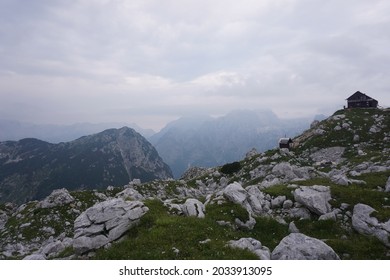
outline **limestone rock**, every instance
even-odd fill
[[[311,169],[307,167],[299,167],[289,164],[291,163],[285,162],[281,162],[273,167],[272,172],[274,174],[279,177],[282,177],[288,181],[294,180],[297,179],[309,179],[310,177],[310,171]]]
[[[263,210],[263,205],[265,205],[265,195],[255,186],[250,186],[246,188],[246,190],[248,193],[248,197],[247,199],[252,210],[253,214],[258,215],[262,214]]]
[[[185,203],[181,207],[183,212],[185,216],[194,216],[200,218],[204,218],[205,216],[205,207],[203,203],[196,199],[190,199],[187,199]]]
[[[139,192],[132,187],[127,187],[129,188],[125,188],[122,192],[120,192],[115,196],[119,198],[126,199],[136,200],[140,201],[145,199]]]
[[[43,256],[48,257],[52,257],[57,255],[62,251],[65,249],[64,243],[58,240],[48,244],[45,246],[40,250]]]
[[[291,209],[293,207],[294,203],[290,200],[285,200],[283,203],[282,208],[286,210],[289,209]]]
[[[45,256],[41,254],[31,254],[33,255],[28,255],[23,258],[23,260],[46,260]]]
[[[270,252],[269,248],[266,247],[261,244],[261,242],[255,239],[251,238],[242,238],[238,240],[232,240],[228,242],[228,246],[235,248],[246,249],[252,252],[257,255],[260,260],[270,260]]]
[[[373,125],[369,130],[369,132],[373,134],[376,133],[380,132],[381,130],[381,128],[375,125]]]
[[[243,188],[242,187],[240,183],[234,182],[226,187],[223,191],[224,196],[230,201],[237,204],[243,204],[243,203],[246,199],[248,194],[246,190]]]
[[[277,260],[340,260],[339,256],[335,253],[333,249],[322,241],[318,239],[307,236],[301,233],[290,233],[287,237],[283,238],[273,251],[270,259]]]
[[[271,208],[281,208],[283,204],[286,200],[286,196],[279,196],[271,200]]]
[[[191,167],[185,171],[181,178],[182,179],[188,181],[195,178],[199,177],[203,175],[207,172],[207,168],[197,167],[193,166],[195,167]]]
[[[140,218],[149,210],[142,202],[136,201],[126,201],[120,198],[116,198],[110,200],[104,201],[89,208],[79,216],[76,219],[74,223],[75,235],[75,239],[73,243],[73,247],[77,253],[82,254],[91,250],[99,248],[119,238],[127,231],[138,223]]]
[[[309,210],[305,208],[300,207],[296,207],[289,210],[289,215],[291,218],[304,219],[311,219],[311,214]]]
[[[336,175],[331,178],[332,182],[333,182],[339,185],[347,186],[351,184],[352,182],[344,175]]]
[[[389,175],[387,182],[385,186],[385,192],[390,192],[390,177]]]
[[[342,129],[338,124],[335,128],[334,126],[334,130],[337,131],[341,130]]]
[[[40,202],[38,207],[43,208],[52,208],[57,206],[61,206],[74,202],[75,199],[70,195],[67,189],[63,188],[62,189],[58,189],[53,191],[50,195]]]
[[[385,223],[380,223],[376,218],[371,216],[376,210],[368,205],[362,204],[358,204],[354,206],[352,218],[352,226],[355,230],[361,234],[375,237],[379,239],[385,246],[390,247],[390,220]]]
[[[310,124],[310,128],[313,129],[317,127],[319,125],[320,121],[319,120],[315,120]]]
[[[342,156],[346,148],[342,147],[331,147],[329,148],[325,148],[315,152],[310,155],[313,161],[318,162],[325,161],[338,163],[342,161]]]
[[[249,219],[245,222],[244,222],[237,218],[235,219],[235,223],[238,228],[246,230],[252,230],[256,224],[256,220],[250,215],[249,214]]]
[[[256,148],[252,148],[251,150],[247,152],[245,158],[249,159],[250,158],[254,156],[258,155],[258,150],[257,152]]]
[[[267,202],[264,193],[261,192],[257,186],[250,186],[245,189],[239,183],[235,182],[225,188],[222,193],[227,200],[240,205],[247,210],[249,214],[254,216],[263,214],[267,206]]]
[[[8,220],[8,218],[7,214],[1,211],[0,212],[0,230],[2,230],[6,224]]]
[[[335,212],[333,210],[332,212],[326,213],[320,216],[319,219],[320,220],[331,220],[336,221],[337,217]]]
[[[296,201],[302,204],[314,213],[318,215],[322,215],[331,211],[331,206],[328,201],[331,199],[330,188],[326,186],[315,185],[313,186],[304,186],[297,188],[294,192],[294,197]]]
[[[296,225],[295,224],[293,220],[292,222],[290,222],[288,229],[289,232],[292,233],[298,233],[300,232]]]

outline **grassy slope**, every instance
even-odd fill
[[[237,240],[243,237],[253,237],[262,240],[262,244],[271,248],[275,247],[278,243],[287,233],[287,227],[279,224],[273,220],[265,218],[258,219],[257,225],[253,231],[245,231],[234,229],[229,226],[221,226],[215,222],[221,220],[232,222],[237,216],[244,220],[247,216],[246,210],[240,207],[231,203],[227,203],[220,205],[209,205],[206,209],[206,218],[202,219],[191,217],[185,217],[172,215],[168,214],[167,209],[158,200],[150,200],[145,203],[151,209],[143,218],[139,226],[131,230],[127,237],[123,242],[115,244],[110,248],[106,250],[99,250],[95,258],[99,259],[210,259],[256,259],[256,256],[245,250],[232,249],[225,244],[230,240]],[[209,238],[211,240],[203,244],[201,243]],[[179,252],[175,253],[173,248],[177,248]]]

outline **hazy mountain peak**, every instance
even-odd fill
[[[0,142],[0,201],[11,201],[20,203],[29,200],[42,198],[50,193],[54,189],[60,187],[66,187],[71,190],[78,189],[97,189],[107,187],[107,185],[123,185],[134,179],[139,179],[144,182],[156,179],[166,179],[172,177],[170,169],[162,160],[152,145],[143,137],[134,130],[127,127],[116,129],[110,129],[69,142],[65,142],[57,144],[52,144],[36,139],[24,139],[17,141]]]
[[[168,163],[173,171],[175,177],[179,177],[188,167],[195,166],[209,167],[222,164],[242,158],[249,149],[256,148],[259,152],[272,148],[276,146],[280,137],[287,135],[291,136],[295,136],[309,126],[311,119],[295,121],[285,120],[281,121],[271,110],[235,110],[223,116],[215,118],[210,117],[188,118],[182,118],[170,123],[158,133],[151,137],[150,140],[166,163]]]

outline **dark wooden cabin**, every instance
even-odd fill
[[[347,97],[348,108],[377,108],[378,105],[378,101],[374,99],[359,91],[356,92],[348,98]]]
[[[285,148],[290,149],[291,147],[291,145],[293,142],[291,138],[281,138],[279,141],[279,148]]]

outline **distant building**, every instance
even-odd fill
[[[291,138],[281,138],[279,141],[279,148],[285,148],[290,149],[291,147],[291,145],[293,142]]]
[[[348,98],[347,97],[348,108],[377,108],[378,105],[378,101],[374,99],[359,91],[356,92]]]

